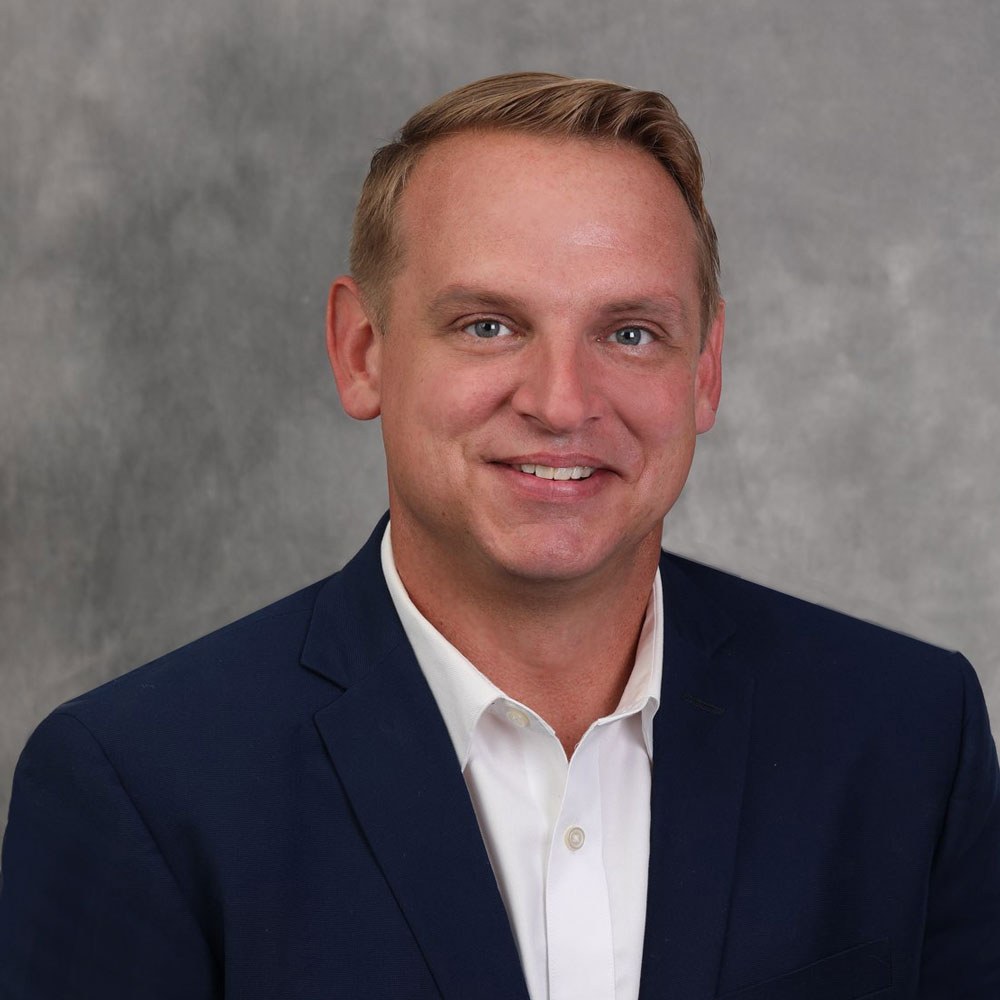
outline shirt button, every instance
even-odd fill
[[[580,826],[571,826],[565,832],[564,837],[564,841],[568,849],[572,851],[577,851],[583,846],[585,839],[585,832]]]
[[[529,724],[529,719],[523,712],[513,707],[506,708],[506,716],[511,723],[520,728],[526,728]]]

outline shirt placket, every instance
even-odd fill
[[[564,796],[550,842],[545,888],[545,918],[548,948],[549,1000],[606,1000],[615,995],[614,948],[608,887],[604,859],[599,757],[602,729],[596,728],[590,730],[575,751],[569,765]]]

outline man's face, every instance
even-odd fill
[[[653,156],[632,147],[484,131],[451,137],[432,146],[418,163],[401,200],[399,220],[405,262],[390,291],[387,328],[373,343],[371,361],[383,426],[394,538],[424,570],[536,580],[567,580],[591,577],[658,552],[662,520],[685,484],[697,434],[711,427],[718,398],[722,310],[701,352],[694,224],[678,188]]]

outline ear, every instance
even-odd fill
[[[722,380],[721,361],[725,322],[725,302],[720,299],[705,342],[698,357],[695,380],[695,422],[697,434],[703,433],[709,430],[714,424],[721,394]]]
[[[328,353],[344,410],[354,419],[369,420],[380,414],[380,397],[381,333],[376,329],[365,308],[357,283],[349,275],[342,275],[333,282],[328,300],[326,341]]]

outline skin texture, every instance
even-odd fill
[[[719,400],[724,312],[721,302],[702,351],[693,223],[678,188],[652,156],[631,146],[472,131],[433,144],[418,164],[401,199],[399,222],[405,262],[390,291],[387,329],[376,331],[351,278],[337,278],[330,295],[328,347],[345,410],[361,420],[381,415],[387,461],[394,555],[404,584],[423,613],[493,681],[537,710],[556,728],[569,752],[590,721],[614,707],[627,678],[659,551],[662,522],[686,481],[697,434],[711,428]],[[515,468],[524,463],[595,468],[589,479],[543,480]]]

